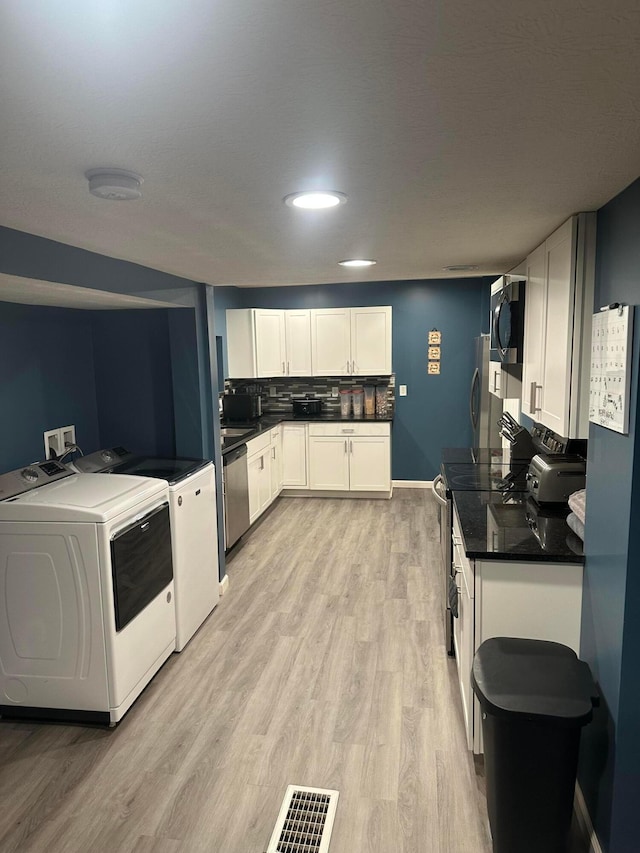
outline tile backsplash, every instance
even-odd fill
[[[263,413],[286,413],[292,410],[292,399],[297,398],[311,397],[322,400],[324,413],[338,413],[340,409],[339,390],[351,390],[368,386],[384,386],[386,390],[388,415],[393,417],[395,398],[395,375],[360,377],[285,377],[261,380],[225,380],[225,392],[260,393],[262,400]],[[333,397],[333,389],[338,389],[338,394]]]

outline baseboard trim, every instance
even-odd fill
[[[604,853],[598,839],[597,835],[593,827],[584,796],[578,783],[577,782],[575,792],[574,807],[578,824],[582,835],[589,845],[588,849],[589,853]]]
[[[285,488],[280,496],[284,498],[290,497],[301,498],[327,498],[350,499],[390,499],[392,495],[392,490],[388,491],[347,491],[317,490]]]
[[[221,579],[219,583],[219,587],[220,597],[224,596],[224,594],[228,591],[229,585],[229,578],[227,574]]]
[[[392,483],[393,487],[398,488],[430,489],[432,488],[432,481],[393,480]]]

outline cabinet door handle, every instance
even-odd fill
[[[349,446],[350,444],[350,453],[353,454],[353,443],[350,439]]]
[[[261,470],[264,470],[265,465],[264,464],[264,456],[261,456]]]
[[[287,365],[287,375],[290,375],[290,363],[288,360]]]
[[[274,446],[272,449],[272,457],[275,461],[276,457],[276,449]]]
[[[351,369],[352,374],[355,374],[356,370],[355,365],[355,360],[352,360],[352,371]]]
[[[345,440],[344,445],[344,451],[346,455],[348,452],[348,445],[347,440]]]
[[[282,365],[282,375],[285,375],[286,372],[285,367],[285,363],[283,360]]]
[[[500,381],[499,383],[500,377],[500,372],[497,368],[494,373],[494,392],[499,392],[500,390]]]
[[[537,390],[542,388],[542,386],[537,384],[534,380],[533,382],[532,380],[530,388],[530,412],[534,413],[542,408],[536,405],[537,401]]]

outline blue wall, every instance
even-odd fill
[[[595,425],[590,425],[588,459],[585,551],[586,555],[581,654],[588,661],[599,684],[603,700],[593,723],[585,729],[582,743],[579,778],[599,839],[607,853],[630,853],[638,850],[638,791],[640,787],[640,678],[637,671],[640,658],[640,529],[637,522],[640,497],[640,438],[637,434],[638,372],[640,349],[640,249],[640,180],[598,211],[595,306],[617,301],[636,305],[629,436],[620,435]]]
[[[43,431],[74,423],[78,442],[83,442],[93,449],[99,444],[98,414],[94,383],[94,360],[91,317],[90,313],[56,308],[17,305],[0,302],[0,471],[11,470],[44,457]]]
[[[408,385],[408,397],[396,397],[396,409],[392,435],[393,478],[407,480],[431,480],[439,470],[441,451],[444,446],[468,446],[472,439],[468,410],[469,389],[475,358],[474,339],[484,328],[482,309],[491,279],[473,279],[388,282],[312,286],[238,289],[233,297],[223,292],[217,317],[216,334],[222,334],[222,304],[232,307],[307,308],[379,305],[391,305],[393,310],[393,367],[397,385]],[[427,376],[428,330],[436,328],[442,332],[442,350],[441,375]],[[233,298],[242,300],[242,305],[228,305]],[[215,288],[216,306],[219,292],[230,288]]]
[[[175,456],[174,408],[168,314],[168,309],[146,310],[94,311],[93,324],[95,376],[95,396],[97,400],[100,441],[100,446],[122,445],[133,452],[162,456]]]

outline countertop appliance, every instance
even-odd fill
[[[503,276],[491,285],[491,344],[490,357],[492,361],[498,361],[506,365],[521,365],[523,358],[524,326],[524,291],[525,283],[522,277],[507,276]]]
[[[217,550],[217,523],[215,473],[213,464],[209,460],[186,458],[163,458],[136,456],[120,446],[101,450],[79,458],[72,465],[79,472],[140,476],[160,479],[168,482],[174,580],[176,623],[176,651],[181,652],[219,601],[219,576]]]
[[[255,393],[236,393],[222,395],[222,406],[223,418],[225,422],[248,422],[259,418],[262,414],[262,401],[260,395]]]
[[[225,535],[225,550],[229,550],[249,528],[250,524],[248,477],[247,458],[247,448],[245,444],[223,455],[223,483],[224,505]]]
[[[89,722],[113,725],[118,722],[175,648],[175,609],[167,483],[163,481],[132,476],[114,477],[74,473],[60,462],[37,463],[0,476],[0,549],[0,585],[5,594],[0,614],[0,714],[4,718]]]
[[[543,453],[535,455],[531,461],[526,477],[527,490],[531,496],[538,504],[549,503],[566,503],[570,495],[577,490],[585,488],[586,468],[584,460],[577,455],[563,454],[550,454]]]
[[[322,413],[322,402],[320,399],[312,398],[299,398],[297,399],[292,399],[293,415],[297,417],[306,416],[316,416]]]
[[[489,354],[490,342],[489,335],[482,335],[476,338],[476,364],[471,380],[469,408],[473,435],[473,446],[477,448],[496,447],[500,444],[498,421],[502,413],[502,400],[489,392]]]

